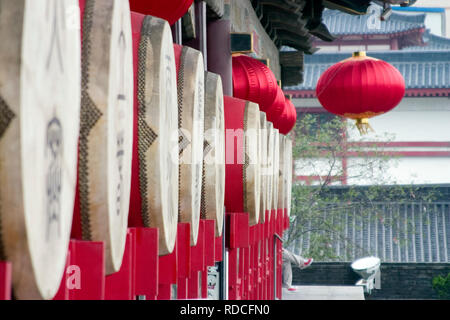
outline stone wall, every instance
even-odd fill
[[[439,299],[436,293],[432,288],[432,279],[436,276],[441,275],[446,276],[450,271],[450,263],[381,263],[381,290],[373,290],[372,295],[366,295],[366,299],[370,300],[395,299]],[[298,268],[293,268],[293,285],[353,285],[361,278],[351,268],[349,262],[345,263],[334,262],[330,263],[322,262],[315,262],[309,268],[302,270]]]
[[[232,27],[232,32],[246,32],[253,33],[254,47],[255,53],[254,58],[269,59],[269,65],[278,80],[281,78],[281,70],[279,62],[279,52],[277,48],[262,26],[251,4],[250,0],[224,0],[224,5],[225,11],[224,18],[231,20]]]

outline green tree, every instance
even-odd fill
[[[353,256],[362,256],[368,254],[346,229],[350,219],[357,227],[370,220],[387,225],[391,225],[396,235],[395,241],[400,245],[406,245],[409,235],[413,230],[413,221],[408,221],[407,225],[397,226],[402,211],[400,207],[404,203],[413,201],[424,206],[422,212],[426,212],[426,205],[430,204],[437,196],[437,191],[428,189],[423,192],[419,186],[411,185],[400,185],[387,173],[389,168],[395,167],[398,159],[388,152],[385,144],[363,142],[364,137],[357,141],[347,139],[348,122],[325,112],[324,114],[305,114],[300,116],[295,131],[293,155],[296,163],[294,172],[304,174],[304,179],[293,184],[290,228],[287,233],[286,245],[298,253],[302,236],[309,235],[309,251],[300,253],[306,256],[311,256],[320,261],[348,260]],[[394,137],[378,136],[377,141],[390,142]],[[353,161],[342,161],[351,152]],[[347,187],[337,187],[333,185],[340,184],[345,180]],[[361,182],[366,186],[360,187]],[[309,180],[306,176],[313,176]]]
[[[447,276],[444,276],[441,275],[434,277],[432,281],[432,285],[433,289],[437,292],[439,298],[445,300],[450,300],[450,274],[449,272]]]

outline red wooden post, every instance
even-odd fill
[[[12,289],[11,285],[12,269],[12,264],[9,262],[0,261],[0,300],[11,300],[11,295]]]
[[[182,278],[178,278],[177,289],[177,299],[179,300],[183,300],[188,298],[188,277],[184,277]]]
[[[204,269],[205,263],[205,254],[204,256],[205,250],[204,238],[205,232],[205,224],[204,220],[200,220],[199,225],[199,227],[197,243],[195,246],[191,246],[191,275],[196,271],[200,271]]]
[[[260,223],[256,226],[255,230],[254,249],[254,264],[253,271],[254,269],[253,290],[254,290],[253,299],[258,300],[262,299],[261,298],[261,231],[262,223]]]
[[[225,234],[226,245],[229,251],[228,254],[228,294],[230,300],[236,300],[240,299],[239,288],[239,260],[238,256],[239,254],[239,250],[237,244],[237,214],[233,213],[226,213],[226,236]]]
[[[105,300],[135,300],[135,285],[134,281],[135,275],[135,234],[128,229],[125,248],[122,263],[120,270],[115,273],[106,276],[105,289]]]
[[[223,235],[220,236],[215,238],[215,261],[218,262],[222,261],[224,259],[222,258],[223,252],[222,243],[223,239]]]
[[[177,242],[175,245],[173,252],[164,256],[159,256],[158,261],[158,293],[157,300],[170,300],[171,298],[172,285],[177,283],[178,274],[177,251]]]
[[[270,288],[269,299],[274,300],[275,298],[275,292],[274,294],[275,286],[275,275],[276,269],[274,266],[275,259],[274,240],[274,236],[276,232],[277,228],[277,210],[272,210],[271,214],[270,223],[269,241],[270,255],[270,279],[269,277],[270,284]]]
[[[69,300],[104,300],[105,296],[105,267],[104,242],[84,241],[71,239],[69,247],[70,255],[70,264],[66,270],[66,273],[68,278],[66,284],[69,290]]]
[[[199,288],[200,290],[199,275],[199,271],[192,271],[190,276],[187,280],[188,286],[188,298],[191,299],[198,299],[200,295]]]
[[[208,270],[206,266],[206,269],[202,271],[201,272],[201,298],[203,299],[207,299],[208,295],[208,278]]]
[[[199,286],[199,271],[205,270],[205,220],[200,220],[199,225],[198,237],[196,245],[191,247],[191,270],[188,282],[188,298],[192,299],[196,299],[200,297]]]
[[[204,226],[205,230],[204,235],[204,250],[205,262],[204,269],[200,272],[202,272],[201,276],[201,286],[202,284],[201,293],[201,297],[205,300],[208,296],[207,290],[208,288],[207,284],[208,276],[208,267],[216,265],[215,264],[216,259],[215,254],[215,245],[216,247],[215,238],[215,220],[204,220]]]
[[[266,212],[265,221],[263,228],[263,262],[262,260],[263,268],[262,272],[263,282],[263,300],[266,300],[270,298],[268,298],[269,288],[269,279],[268,281],[269,273],[269,263],[270,259],[269,242],[269,228],[271,211],[267,210]]]
[[[241,252],[242,252],[243,261],[242,268],[243,266],[242,275],[243,280],[242,293],[242,299],[247,300],[249,300],[250,270],[250,247],[248,246],[243,248],[242,248]]]
[[[249,262],[249,279],[248,286],[249,294],[248,299],[252,300],[256,300],[256,295],[257,271],[257,239],[256,241],[257,233],[257,229],[259,224],[249,227],[250,240],[249,253],[250,251],[249,257],[250,261]]]
[[[155,300],[158,293],[158,254],[159,236],[157,228],[129,228],[135,235],[135,246],[136,254],[135,258],[136,263],[135,276],[135,289],[136,295],[145,296],[147,300]]]
[[[179,223],[177,230],[177,258],[178,262],[177,287],[177,299],[188,299],[188,291],[187,280],[189,277],[191,270],[191,257],[190,234],[190,223]]]
[[[205,253],[205,269],[206,271],[208,266],[214,266],[215,264],[215,220],[203,220],[205,225],[204,239]]]
[[[228,258],[229,262],[228,274],[229,298],[231,300],[240,300],[239,288],[240,282],[238,275],[239,271],[239,257],[238,259],[239,252],[239,248],[234,247],[229,249],[229,254]]]
[[[281,241],[277,240],[276,239],[277,243],[277,271],[276,269],[277,275],[277,286],[276,290],[278,299],[281,299],[282,295],[282,245]]]

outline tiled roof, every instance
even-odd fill
[[[436,51],[445,50],[450,51],[450,39],[431,34],[428,29],[426,33],[423,37],[425,44],[424,46],[418,46],[406,47],[401,50],[403,51]]]
[[[399,203],[372,203],[380,209],[376,214],[361,215],[357,206],[352,210],[346,210],[341,219],[345,220],[344,234],[340,239],[336,238],[330,245],[336,255],[343,261],[352,261],[362,257],[372,255],[377,256],[384,262],[450,262],[450,202],[439,202],[431,204],[426,204],[419,202]],[[298,254],[307,254],[310,243],[310,232],[303,234],[292,248]],[[347,245],[343,239],[348,239],[352,246]]]
[[[450,51],[430,51],[425,54],[421,51],[416,52],[396,51],[388,52],[369,52],[368,56],[380,59],[388,62],[395,66],[404,76],[406,85],[406,89],[437,89],[450,88]],[[288,91],[293,90],[307,91],[314,90],[320,76],[327,68],[336,63],[349,57],[350,53],[317,53],[319,54],[305,56],[304,81],[301,85],[283,88]]]
[[[372,20],[374,20],[372,14],[360,15],[349,15],[336,10],[330,10],[328,9],[323,11],[323,21],[333,35],[338,36],[358,34],[392,34],[406,32],[412,30],[425,28],[425,14],[405,15],[407,14],[392,13],[391,17],[386,21],[382,21],[376,25],[373,24]]]

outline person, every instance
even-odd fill
[[[305,258],[301,256],[295,254],[284,248],[282,250],[282,287],[287,289],[289,291],[296,291],[296,289],[292,287],[292,264],[302,269],[309,267],[313,263],[313,258]]]

